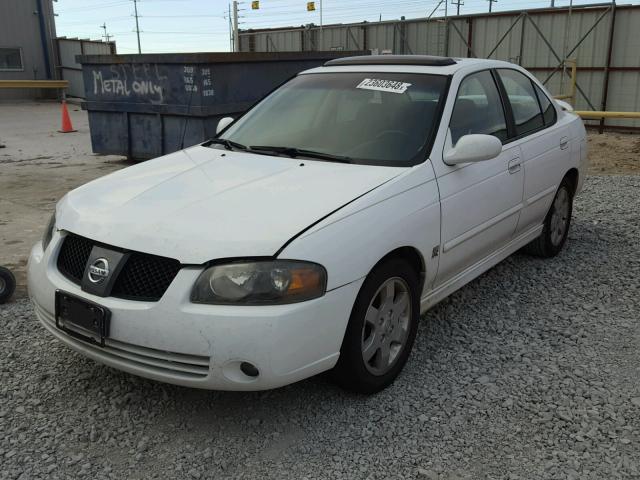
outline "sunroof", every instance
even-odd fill
[[[447,66],[456,64],[455,60],[449,57],[445,57],[425,55],[362,55],[364,56],[346,57],[333,59],[323,64],[327,66],[354,65],[409,65],[432,66]]]

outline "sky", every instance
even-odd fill
[[[141,34],[142,53],[230,51],[228,0],[138,0],[137,4]],[[108,32],[116,42],[118,53],[137,53],[133,0],[54,0],[56,28],[59,36],[100,39],[104,36],[104,30],[100,27],[105,24]],[[399,0],[395,1],[373,0],[323,0],[323,24],[400,19],[401,15],[410,18],[427,17],[436,6],[439,0]],[[316,12],[308,12],[306,8],[307,0],[260,0],[260,10],[251,10],[251,0],[240,2],[240,29],[297,26],[310,23],[320,24],[319,0],[315,0]],[[498,0],[493,5],[493,11],[499,11],[549,7],[551,0]],[[460,14],[487,12],[489,4],[488,0],[461,0]],[[448,8],[449,15],[455,14],[456,5],[450,2]],[[595,3],[599,0],[576,0],[576,4]],[[556,6],[568,5],[569,0],[556,0]],[[442,4],[434,16],[444,16],[444,8]]]

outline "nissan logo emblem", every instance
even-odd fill
[[[88,269],[88,277],[89,281],[95,284],[101,283],[103,281],[109,276],[109,264],[107,259],[103,258],[99,258],[90,265]]]

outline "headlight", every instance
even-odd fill
[[[325,292],[327,280],[326,270],[320,265],[301,261],[277,260],[234,263],[213,266],[207,269],[199,276],[192,291],[191,300],[195,303],[237,305],[271,305],[301,302],[322,296]]]
[[[52,239],[56,223],[55,212],[51,216],[43,235],[42,241],[42,245],[43,251],[46,250]]]

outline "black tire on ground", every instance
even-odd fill
[[[14,276],[11,271],[4,267],[0,267],[0,304],[4,303],[11,297],[15,290],[16,285],[16,281]]]
[[[392,383],[400,373],[408,358],[415,338],[420,314],[419,289],[419,275],[406,260],[398,258],[392,258],[376,266],[367,277],[356,299],[342,344],[339,360],[332,373],[337,384],[347,390],[359,393],[370,394],[380,391]],[[396,299],[399,303],[400,295],[408,294],[409,310],[405,310],[401,321],[405,339],[403,345],[385,372],[376,374],[371,372],[363,357],[363,350],[365,331],[365,318],[371,302],[375,300],[384,283],[393,279],[402,287],[408,287],[406,292],[397,293]],[[393,335],[393,326],[391,326],[389,337]],[[382,355],[382,349],[375,354]]]
[[[570,229],[573,204],[574,187],[570,180],[565,177],[559,187],[544,221],[542,233],[533,241],[523,248],[523,252],[536,256],[547,258],[555,257],[563,248],[567,238]],[[556,202],[561,195],[565,195],[568,200],[568,215],[566,221],[566,227],[561,237],[555,242],[553,241],[552,228],[552,221],[556,213]]]

